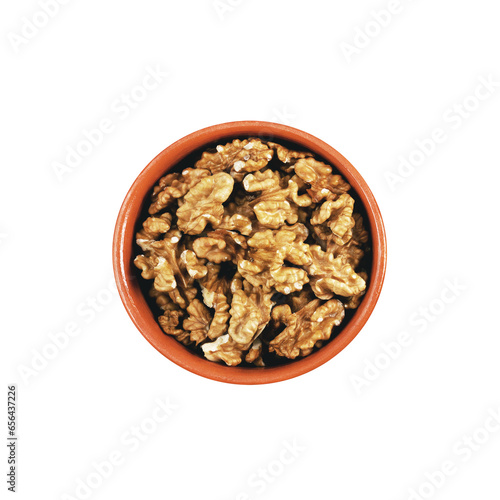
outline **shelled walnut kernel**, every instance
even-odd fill
[[[148,214],[135,238],[140,251],[134,261],[143,279],[153,282],[148,293],[153,307],[162,313],[157,319],[164,332],[212,361],[234,366],[241,364],[261,367],[278,363],[280,359],[293,359],[309,355],[327,342],[349,311],[359,306],[365,293],[369,275],[362,263],[370,241],[361,216],[355,209],[355,199],[349,194],[350,186],[330,165],[325,164],[308,151],[294,151],[280,144],[255,138],[234,139],[233,141],[204,152],[195,165],[166,174],[153,189]]]

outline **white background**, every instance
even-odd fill
[[[36,0],[3,2],[0,25],[2,36],[0,230],[2,329],[2,419],[6,419],[6,385],[15,383],[18,391],[18,497],[22,499],[84,498],[75,486],[94,472],[92,463],[106,461],[112,452],[122,453],[122,461],[88,498],[208,499],[408,499],[413,488],[422,498],[457,499],[499,499],[500,432],[487,415],[499,411],[498,196],[500,86],[478,90],[484,101],[473,98],[481,78],[500,83],[498,4],[491,0],[458,1],[403,0],[387,26],[374,25],[372,11],[386,10],[391,2],[222,0],[217,11],[211,0],[181,1],[69,0],[43,27],[27,28],[29,20],[45,23]],[[116,294],[106,291],[111,278],[111,242],[116,215],[127,190],[142,168],[159,152],[178,138],[208,125],[239,119],[280,121],[317,135],[345,155],[365,177],[380,205],[388,232],[389,255],[388,273],[382,296],[368,324],[348,348],[327,364],[297,379],[267,386],[230,386],[184,372],[153,349],[133,326]],[[56,176],[54,166],[106,117],[114,128],[72,171]],[[178,408],[134,450],[121,437],[153,416],[158,398],[169,398]],[[401,156],[408,158],[419,140],[428,140],[438,127],[446,136],[420,163],[392,189],[386,174],[397,174]],[[21,374],[44,349],[51,355],[51,337],[75,322],[81,332],[36,371]],[[155,88],[139,95],[143,101],[125,109],[118,102],[144,80],[148,67],[169,73]],[[406,332],[410,342],[389,359],[382,348]],[[301,450],[291,463],[280,464],[285,442],[295,442]],[[439,489],[424,482],[448,460],[455,473],[445,477],[434,473]],[[107,303],[91,315],[88,303],[94,296]],[[464,99],[470,110],[466,118],[456,118]],[[6,472],[7,448],[2,445],[1,470]],[[255,481],[260,469],[272,480]],[[483,444],[464,444],[467,434]],[[346,44],[352,44],[356,53],[346,56]],[[451,281],[459,290],[445,291]],[[359,34],[368,27],[369,39]]]

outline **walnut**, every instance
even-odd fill
[[[214,153],[208,152],[204,152],[201,159],[194,165],[198,168],[209,169],[213,174],[230,170],[234,173],[245,172],[253,172],[261,169],[265,167],[273,157],[274,151],[264,143],[257,139],[246,139],[242,141],[237,139],[223,146],[218,144]]]
[[[237,271],[230,282],[230,289],[233,294],[237,290],[243,290],[243,278],[239,272]]]
[[[288,184],[286,188],[281,188],[281,178],[278,172],[270,170],[256,172],[255,174],[248,174],[243,180],[243,185],[246,191],[251,192],[262,191],[261,195],[251,201],[250,206],[252,206],[258,220],[263,226],[275,229],[279,228],[286,222],[293,224],[297,222],[298,218],[298,210],[295,203],[292,204],[287,198],[294,197],[298,202],[302,200],[297,194],[298,186],[294,185],[290,188]],[[291,180],[290,183],[295,184]]]
[[[153,287],[152,286],[148,293],[149,296],[154,299],[157,305],[161,310],[165,311],[169,311],[179,310],[179,307],[173,302],[168,293],[160,292]]]
[[[294,203],[300,207],[309,207],[312,203],[312,199],[306,192],[300,195],[298,194],[299,190],[303,189],[305,185],[299,177],[295,175],[288,181],[289,197]]]
[[[352,240],[358,245],[365,244],[368,242],[369,236],[368,232],[365,228],[363,224],[363,219],[361,215],[357,213],[354,213],[353,216],[355,223],[354,227],[352,231]]]
[[[308,285],[307,288],[305,288],[299,292],[295,293],[290,296],[290,305],[292,312],[296,312],[304,307],[308,303],[316,298]]]
[[[179,305],[181,308],[186,309],[191,300],[195,298],[197,294],[197,289],[194,287],[185,288],[181,288],[177,287],[173,291],[169,292],[169,296],[175,304]]]
[[[310,276],[310,284],[313,291],[318,298],[325,300],[331,299],[334,294],[347,297],[357,294],[364,290],[366,286],[365,280],[356,273],[350,264],[341,257],[334,258],[333,253],[324,252],[319,245],[311,245],[309,248],[309,254],[311,258],[311,263],[304,266]]]
[[[185,250],[180,254],[180,259],[186,268],[189,274],[192,278],[199,279],[205,276],[208,272],[204,259],[198,259],[196,253],[191,250]]]
[[[309,235],[309,231],[306,225],[299,223],[289,226],[284,226],[280,229],[283,231],[292,232],[295,234],[295,238],[294,243],[300,247],[304,252],[307,251],[307,247],[303,245]],[[303,265],[298,262],[294,262],[299,265]],[[304,255],[303,258],[307,259]]]
[[[262,286],[269,290],[274,287],[276,291],[286,294],[302,289],[303,285],[309,281],[306,271],[300,268],[284,266],[285,260],[298,266],[302,266],[307,263],[312,263],[311,258],[308,252],[308,245],[303,242],[303,237],[307,235],[307,228],[300,224],[285,229],[272,231],[268,230],[255,233],[247,242],[250,247],[247,259],[238,262],[238,269],[241,275],[250,283],[255,286]]]
[[[366,246],[368,239],[368,233],[364,228],[362,218],[360,215],[355,213],[353,217],[355,224],[352,230],[352,238],[345,244],[339,245],[333,234],[327,235],[327,251],[333,252],[334,257],[341,257],[353,267],[353,269],[358,267],[365,253],[361,246]]]
[[[189,317],[183,321],[183,329],[190,332],[190,340],[198,344],[207,338],[208,333],[212,317],[209,311],[201,301],[197,299],[194,299],[187,308],[187,312],[189,313]]]
[[[155,289],[160,292],[169,292],[173,290],[177,287],[177,282],[174,275],[174,271],[170,263],[170,258],[168,261],[162,253],[146,252],[150,255],[140,255],[135,258],[134,263],[141,271],[142,277],[146,279],[153,279]],[[164,241],[160,242],[154,242],[160,244]],[[165,250],[165,256],[168,250]]]
[[[221,335],[226,333],[230,316],[229,311],[231,297],[229,283],[227,277],[219,275],[220,270],[220,266],[209,262],[207,265],[207,274],[198,281],[200,285],[202,292],[203,301],[206,306],[214,310],[211,324],[207,334],[208,338],[215,339]]]
[[[285,164],[293,164],[298,159],[302,158],[311,157],[313,153],[307,152],[301,152],[290,150],[283,146],[272,142],[268,142],[269,146],[276,151],[277,156],[280,161]]]
[[[160,235],[164,234],[168,232],[171,226],[172,220],[172,214],[166,213],[156,217],[148,217],[143,224],[143,229],[137,233],[137,238],[138,242],[145,242],[158,239]]]
[[[233,294],[230,312],[231,318],[229,324],[228,335],[237,343],[244,346],[250,345],[253,341],[263,330],[269,321],[271,309],[273,304],[271,300],[272,293],[265,293],[256,289],[254,293],[247,293],[243,290],[236,290]]]
[[[154,189],[152,199],[153,202],[149,208],[149,213],[154,214],[166,208],[172,204],[174,200],[181,198],[204,177],[210,175],[209,170],[188,168],[181,173],[170,173],[160,179],[159,183]]]
[[[322,305],[320,300],[316,299],[309,303],[296,313],[292,314],[288,306],[283,306],[277,315],[277,319],[285,324],[286,328],[276,337],[271,341],[269,346],[270,350],[278,355],[292,359],[309,354],[317,342],[323,340],[329,340],[334,326],[338,326],[343,320],[345,313],[343,305],[339,300],[335,299],[330,300]]]
[[[224,210],[222,203],[226,201],[232,192],[234,181],[230,175],[225,173],[221,173],[205,177],[193,187],[188,192],[184,197],[183,203],[177,210],[176,214],[178,218],[177,224],[180,230],[187,234],[199,234],[204,230],[208,222],[217,225],[222,221]]]
[[[149,280],[155,278],[155,267],[158,262],[158,258],[154,260],[149,258],[144,255],[138,255],[134,261],[135,266],[141,271],[141,276],[145,279]]]
[[[163,292],[171,292],[176,288],[177,284],[172,268],[167,260],[164,257],[160,256],[157,259],[157,263],[153,270],[155,275],[154,280],[154,286],[158,291]]]
[[[232,231],[237,231],[244,235],[248,236],[252,233],[254,224],[257,222],[253,209],[249,206],[249,202],[255,198],[255,196],[249,196],[244,190],[240,191],[236,185],[231,197],[233,201],[229,201],[224,208],[224,214],[220,223],[212,226],[217,229],[224,229]]]
[[[229,310],[230,306],[227,295],[220,290],[222,289],[217,289],[214,298],[214,312],[212,321],[207,335],[211,339],[215,339],[226,333],[228,329],[228,322],[230,318]]]
[[[213,226],[219,229],[223,229],[231,231],[237,231],[244,235],[251,235],[253,227],[252,220],[245,216],[236,213],[232,215],[224,214],[220,223]]]
[[[252,344],[245,357],[245,361],[248,363],[252,363],[258,366],[265,366],[261,356],[262,350],[263,348],[261,340],[258,337]]]
[[[231,366],[235,366],[241,363],[243,357],[244,349],[240,346],[227,334],[225,334],[216,339],[214,342],[208,343],[204,343],[201,347],[206,358],[211,361],[222,361]]]
[[[366,292],[366,287],[365,289],[358,293],[348,298],[348,299],[344,304],[345,308],[348,309],[354,309],[358,308],[362,300],[362,299]],[[359,275],[366,283],[368,279],[368,276],[366,272],[360,272]]]
[[[155,253],[155,249],[159,248],[159,246],[166,245],[174,249],[181,239],[182,233],[177,229],[172,228],[168,230],[163,234],[156,232],[151,232],[149,228],[152,227],[145,224],[153,218],[148,218],[144,224],[143,229],[136,234],[136,242],[143,252],[148,253]],[[158,244],[159,240],[165,243]],[[154,221],[155,227],[159,226]],[[161,235],[162,239],[157,239]]]
[[[311,197],[313,202],[316,203],[324,199],[329,200],[333,200],[340,194],[344,193],[350,189],[350,185],[345,182],[340,175],[333,175],[331,167],[313,158],[304,158],[298,160],[294,167],[295,173],[305,182],[312,186],[307,190]]]
[[[162,240],[143,240],[139,237],[143,234],[138,233],[138,242],[145,253],[136,257],[134,263],[141,271],[141,275],[146,279],[154,279],[153,285],[156,290],[160,292],[169,292],[173,301],[185,309],[189,301],[196,296],[196,290],[193,286],[194,280],[189,274],[183,264],[179,254],[183,247],[178,245],[181,233],[177,230],[171,230],[167,232]],[[183,291],[178,290],[179,285]]]
[[[215,294],[221,286],[222,293],[225,293],[227,290],[227,284],[225,280],[221,280],[219,275],[220,269],[220,265],[215,264],[208,262],[207,265],[207,269],[208,271],[206,276],[199,280],[199,284],[201,289],[204,303],[209,307],[212,308],[214,307],[215,298]]]
[[[158,321],[161,327],[166,334],[174,336],[177,340],[185,345],[188,345],[192,343],[189,334],[182,329],[181,328],[177,328],[181,319],[183,315],[182,311],[176,310],[166,310],[163,315],[159,316]]]
[[[206,237],[197,238],[193,243],[193,248],[197,256],[215,263],[230,261],[236,262],[237,258],[242,256],[247,246],[246,239],[238,233],[221,229],[208,233]]]
[[[357,245],[354,240],[350,240],[347,244],[339,245],[331,241],[328,242],[327,251],[331,253],[336,258],[340,258],[346,262],[350,264],[353,269],[357,268],[359,266],[360,262],[364,255],[364,251]]]
[[[333,328],[342,322],[345,309],[355,309],[361,303],[369,276],[359,269],[365,252],[369,249],[369,236],[363,225],[362,217],[355,211],[356,201],[346,192],[351,188],[330,166],[320,161],[309,151],[294,151],[280,144],[254,138],[235,140],[203,154],[194,166],[171,172],[161,178],[153,190],[149,212],[136,236],[136,241],[142,252],[133,260],[142,278],[151,282],[148,294],[159,323],[164,332],[212,361],[230,365],[263,366],[283,357],[292,359],[308,355],[329,339]]]
[[[314,211],[311,220],[311,224],[316,225],[325,223],[331,231],[333,241],[339,245],[347,243],[352,238],[352,228],[354,227],[355,221],[353,217],[354,199],[349,195],[344,193],[335,200],[325,200],[320,207]]]
[[[268,169],[268,170],[257,172],[254,174],[250,174],[246,175],[243,181],[243,185],[246,191],[249,192],[277,190],[281,188],[280,183],[280,177],[279,173]]]
[[[276,330],[280,324],[286,324],[286,319],[292,315],[292,310],[288,304],[282,304],[275,306],[272,310],[271,317],[273,321],[274,327]]]

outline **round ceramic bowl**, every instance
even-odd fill
[[[115,278],[121,299],[131,319],[147,341],[169,360],[194,373],[218,381],[239,384],[259,384],[277,382],[292,378],[314,369],[331,359],[346,347],[360,331],[373,311],[381,291],[386,268],[386,240],[382,218],[373,194],[360,174],[345,158],[329,145],[317,138],[300,130],[276,123],[256,121],[240,121],[216,125],[195,132],[179,140],[168,147],[149,163],[136,179],[125,198],[118,216],[113,240],[113,262]],[[136,268],[133,264],[135,248],[135,238],[138,222],[153,187],[165,173],[191,154],[219,143],[224,143],[234,138],[243,138],[252,136],[264,138],[274,141],[281,140],[311,152],[336,168],[352,187],[363,207],[366,217],[365,222],[371,238],[372,259],[367,291],[360,305],[338,334],[320,349],[306,357],[294,360],[282,365],[269,367],[231,367],[206,360],[163,332],[156,319],[141,289]]]

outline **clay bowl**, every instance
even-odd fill
[[[345,158],[329,145],[317,138],[300,130],[276,123],[256,121],[240,121],[215,125],[195,132],[179,140],[168,147],[149,163],[136,179],[126,196],[119,213],[114,234],[113,249],[114,274],[121,299],[132,321],[149,343],[168,359],[191,372],[218,381],[239,384],[259,384],[277,382],[292,378],[310,371],[330,360],[346,347],[362,329],[373,310],[380,295],[386,269],[386,243],[384,227],[380,211],[373,195],[363,178]],[[133,264],[135,246],[134,242],[138,219],[143,213],[144,203],[149,197],[152,188],[165,173],[195,151],[212,146],[216,142],[224,143],[236,137],[244,138],[249,136],[260,137],[272,140],[293,143],[300,148],[311,151],[326,162],[337,168],[339,172],[352,185],[352,190],[357,196],[357,210],[361,201],[365,214],[365,224],[371,235],[372,257],[368,289],[361,304],[352,316],[344,320],[345,324],[339,334],[318,350],[307,357],[291,361],[286,364],[270,367],[230,367],[205,360],[162,331],[141,289],[137,271]]]

